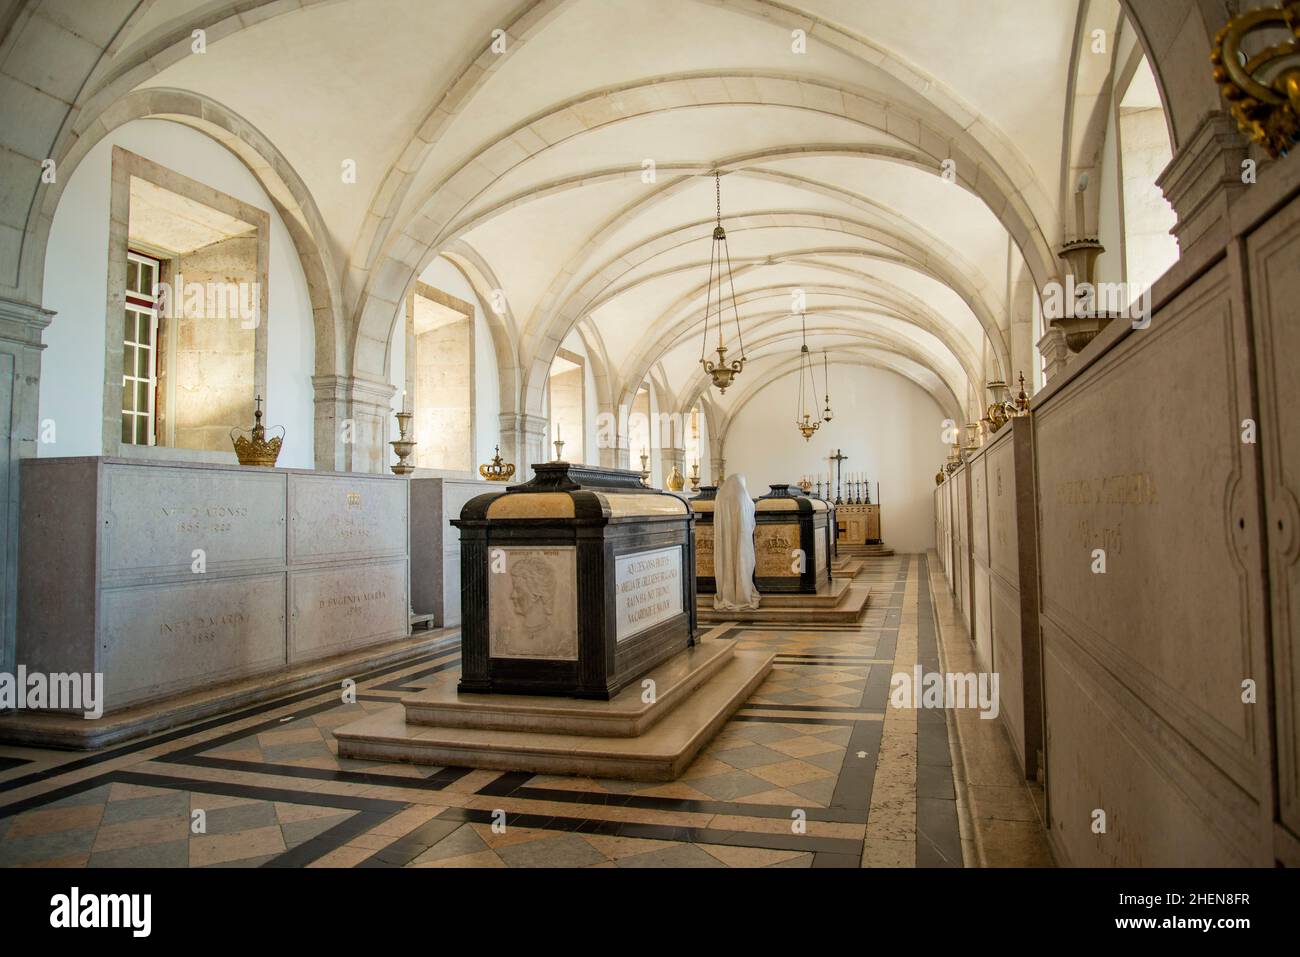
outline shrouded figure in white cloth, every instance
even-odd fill
[[[755,567],[754,535],[755,527],[755,506],[747,490],[745,479],[742,475],[734,474],[725,479],[716,497],[713,516],[715,583],[714,610],[735,611],[758,609],[760,598],[753,582]]]

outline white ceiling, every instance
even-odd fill
[[[280,149],[309,188],[324,220],[338,265],[367,266],[367,210],[384,212],[379,245],[428,212],[429,200],[456,193],[444,237],[470,246],[491,271],[527,341],[557,344],[583,318],[605,346],[615,387],[633,391],[652,367],[679,400],[698,385],[699,336],[714,206],[713,168],[722,167],[722,206],[747,335],[756,342],[749,381],[797,354],[799,318],[788,314],[789,289],[808,287],[810,344],[856,355],[891,356],[892,367],[965,403],[968,369],[983,359],[989,323],[1006,333],[1010,235],[1001,215],[968,189],[919,166],[918,139],[960,158],[962,175],[1003,177],[1002,192],[1021,194],[1043,235],[1058,242],[1059,213],[1041,197],[1058,195],[1068,67],[1078,0],[985,0],[977,5],[941,0],[654,0],[560,0],[508,54],[488,60],[485,81],[466,101],[456,101],[428,151],[414,137],[451,85],[522,8],[519,0],[333,0],[276,15],[211,41],[207,50],[161,70],[146,85],[197,89],[248,119]],[[487,148],[508,136],[519,148],[468,192],[446,184]],[[157,3],[137,24],[124,49],[185,16],[196,3]],[[685,76],[724,78],[700,84],[697,102],[662,107],[665,81]],[[781,78],[816,81],[795,101],[778,102]],[[568,131],[545,140],[520,128],[557,112],[549,128]],[[591,95],[613,88],[623,118],[605,114]],[[888,122],[870,119],[841,90],[877,104]],[[805,54],[791,50],[791,22],[809,29]],[[343,161],[356,161],[357,183],[342,181]],[[656,165],[655,182],[642,181],[647,159]],[[1145,74],[1134,83],[1134,99],[1147,92]]]

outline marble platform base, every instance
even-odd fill
[[[838,553],[842,557],[846,556],[855,557],[889,557],[895,554],[894,550],[886,544],[882,542],[873,544],[846,544],[842,543],[837,546]]]
[[[832,573],[835,578],[853,579],[865,566],[864,559],[856,557],[839,557],[832,564]]]
[[[90,721],[79,715],[49,712],[12,711],[0,716],[0,743],[70,750],[93,750],[127,741],[217,715],[228,714],[238,709],[349,678],[355,678],[376,669],[398,664],[453,646],[458,642],[459,628],[422,631],[415,637],[401,639],[350,654],[314,662],[274,674],[240,680],[126,709]]]
[[[401,704],[335,730],[339,757],[651,781],[676,780],[703,747],[768,676],[774,654],[735,650],[733,641],[708,638],[663,664],[607,701],[521,696],[457,694],[451,681],[403,699]],[[646,679],[655,681],[654,701],[643,701]]]
[[[830,585],[813,594],[762,595],[759,609],[751,611],[719,611],[712,608],[712,596],[701,596],[697,609],[698,620],[703,624],[727,621],[745,624],[767,623],[800,624],[841,624],[858,622],[867,607],[871,590],[869,585],[842,578],[832,580]]]

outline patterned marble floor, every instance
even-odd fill
[[[92,754],[0,747],[0,866],[181,867],[248,866],[287,867],[770,867],[963,866],[963,853],[944,712],[890,711],[887,700],[890,674],[938,654],[924,556],[871,559],[858,577],[874,589],[868,611],[856,626],[726,627],[719,631],[742,648],[769,649],[778,655],[770,677],[675,783],[659,784],[453,768],[431,768],[339,759],[331,730],[369,711],[394,707],[404,693],[457,677],[457,639],[421,660],[358,677],[356,703],[344,703],[335,685]]]

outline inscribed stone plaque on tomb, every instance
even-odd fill
[[[395,556],[407,553],[407,490],[405,482],[338,475],[316,476],[290,475],[291,533],[291,563]]]
[[[284,574],[279,573],[249,577],[202,580],[192,582],[105,589],[101,600],[103,619],[99,667],[105,675],[106,710],[116,710],[135,702],[267,670],[284,665]]]
[[[800,546],[800,528],[797,523],[775,525],[771,524],[758,525],[755,530],[755,542],[756,576],[761,577],[798,577],[795,552]]]
[[[374,564],[291,572],[290,597],[292,614],[289,647],[290,664],[336,654],[341,654],[372,644],[405,636],[409,630],[409,601],[406,589],[407,562],[401,560]]]
[[[696,577],[712,577],[714,573],[714,538],[712,525],[701,524],[697,526],[695,535],[696,551]]]
[[[681,550],[675,547],[615,556],[616,641],[621,641],[682,613]]]
[[[104,467],[103,542],[103,574],[106,579],[138,579],[155,575],[190,573],[196,548],[203,551],[207,569],[214,572],[233,566],[277,566],[283,564],[285,551],[284,518],[285,478],[278,474],[108,464]]]
[[[500,548],[501,556],[494,555],[488,574],[489,606],[489,655],[495,658],[514,658],[576,660],[578,656],[576,548],[568,546],[549,548]]]

